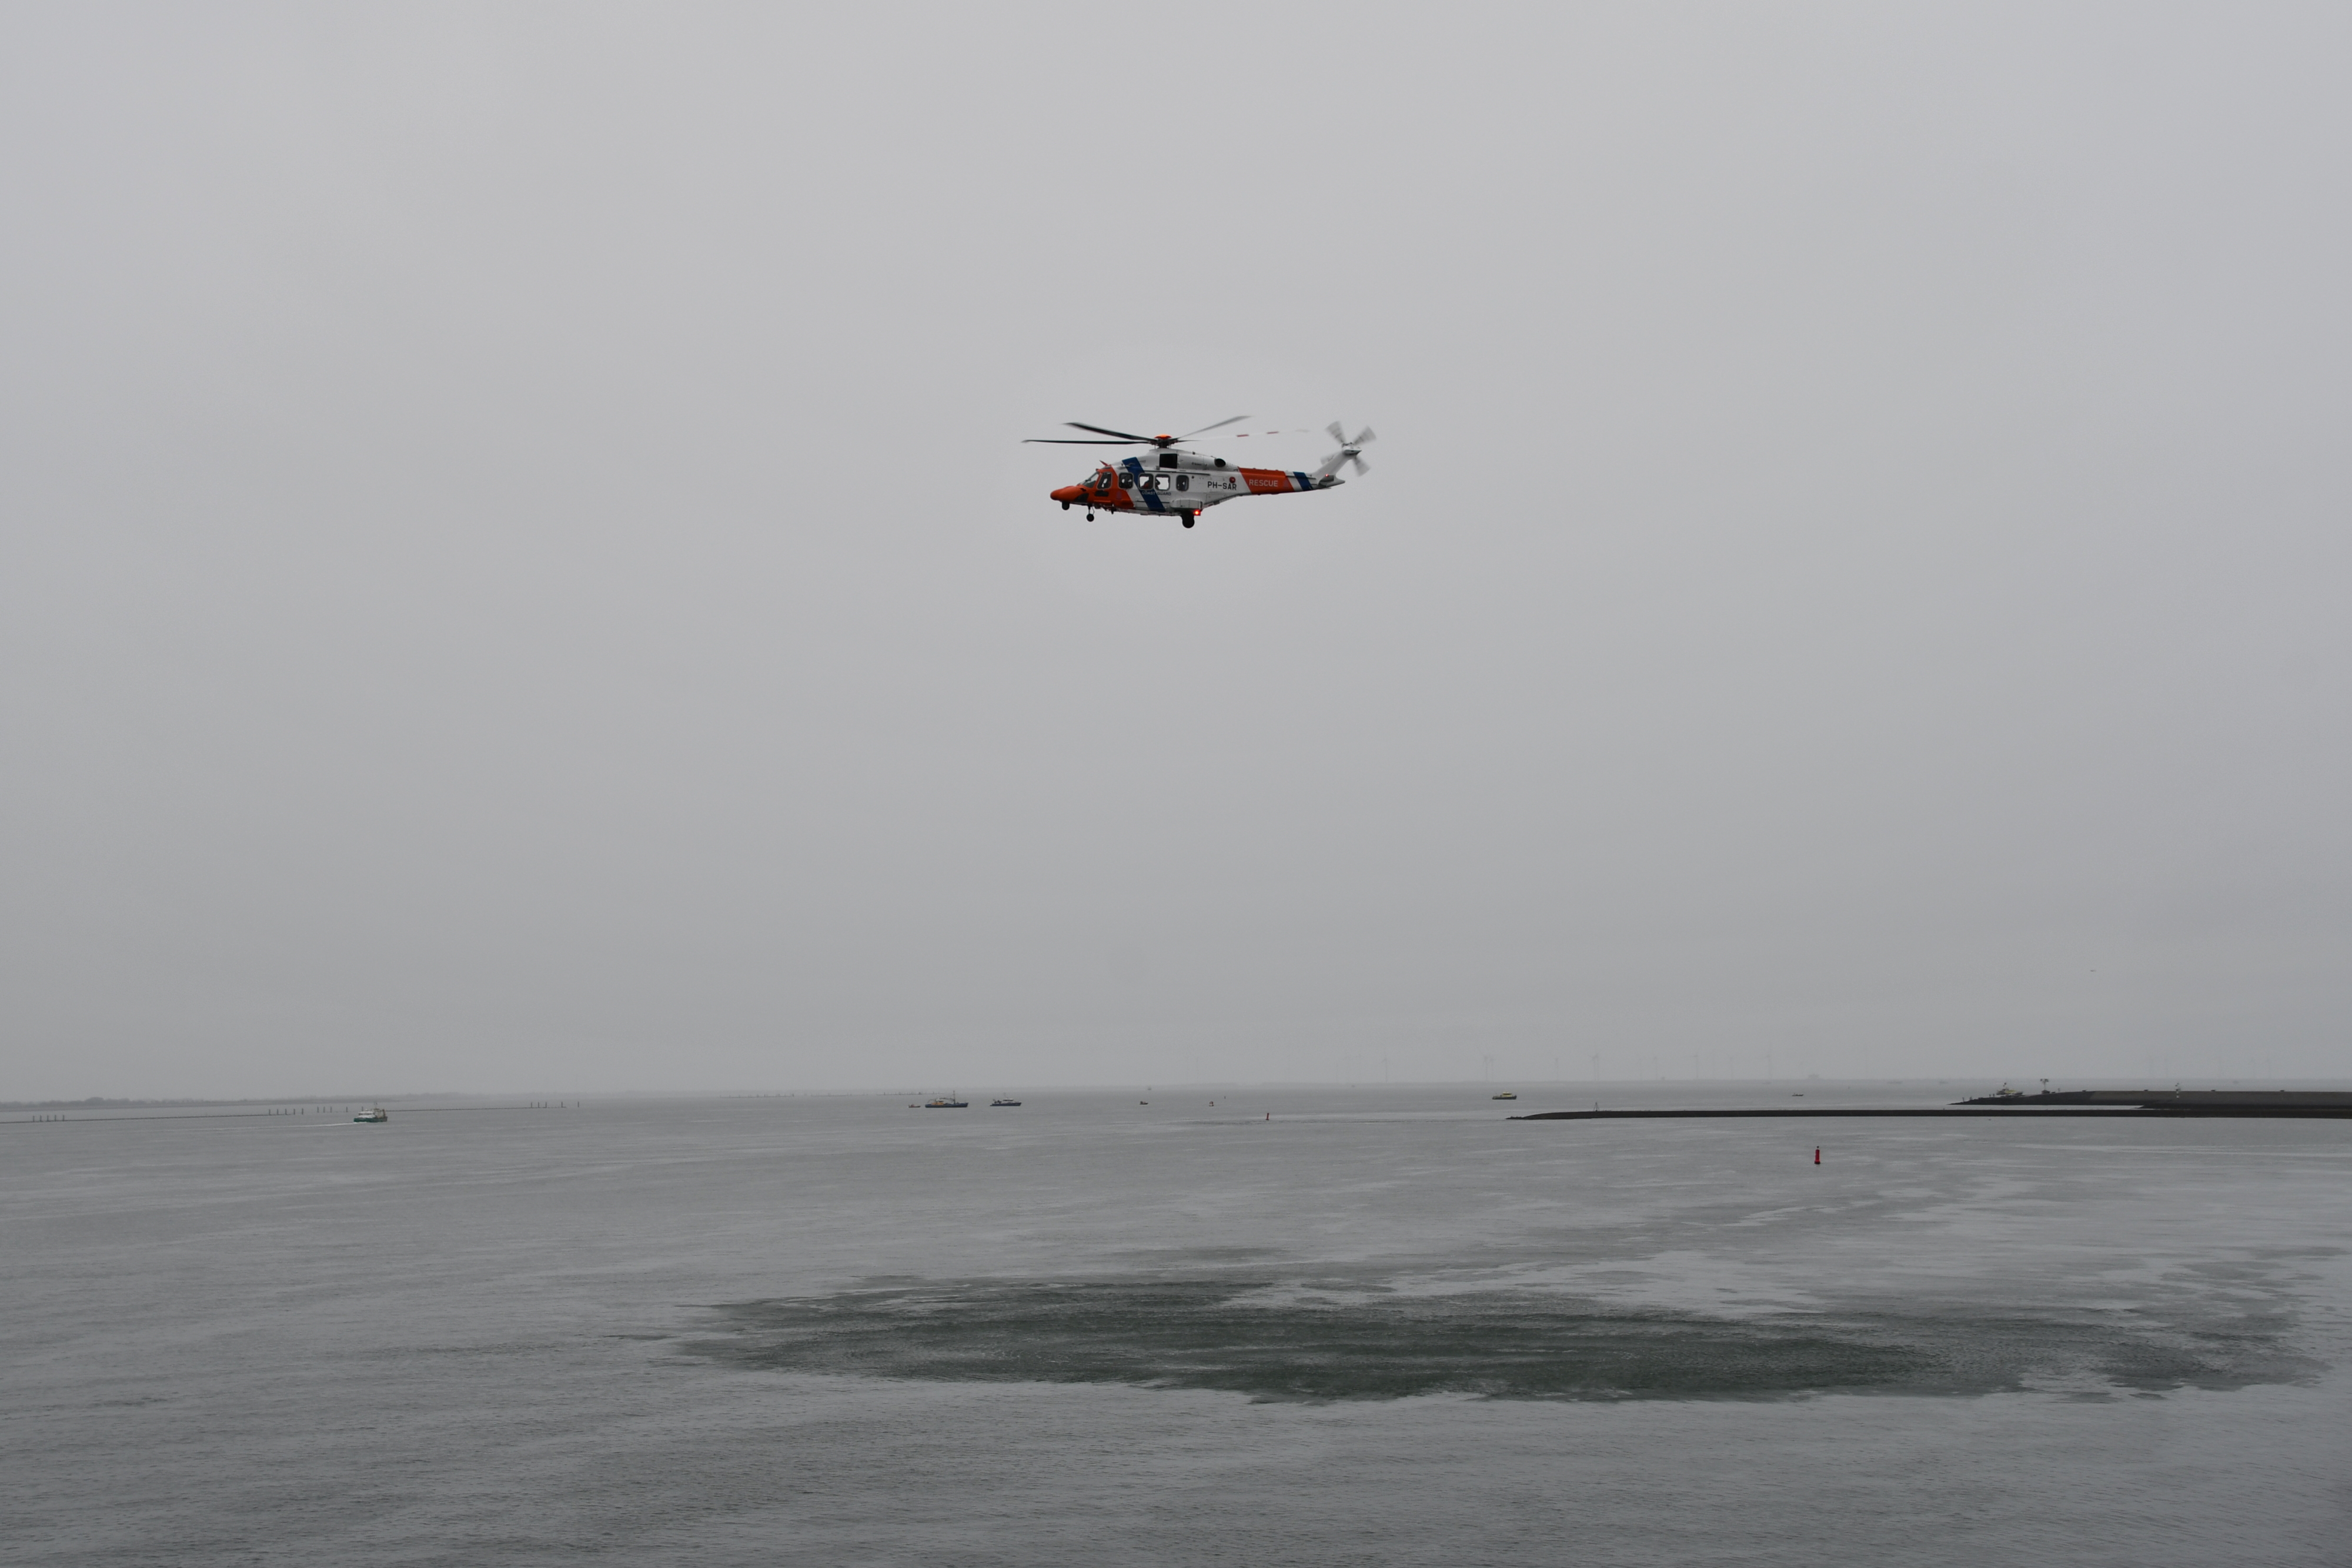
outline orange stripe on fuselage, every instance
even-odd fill
[[[1286,472],[1246,467],[1237,470],[1245,481],[1250,494],[1287,493],[1297,488]]]

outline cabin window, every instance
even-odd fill
[[[1179,472],[1176,477],[1175,484],[1177,490],[1181,491],[1189,490],[1190,476]]]
[[[1227,466],[1226,460],[1222,457],[1218,457],[1214,459],[1214,465],[1217,468],[1222,469]]]
[[[1159,465],[1163,468],[1174,468],[1179,466],[1180,459],[1178,454],[1163,452],[1159,458]]]

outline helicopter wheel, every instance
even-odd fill
[[[1064,501],[1061,505],[1061,509],[1067,511],[1070,507],[1070,504]]]
[[[1193,528],[1197,519],[1197,514],[1186,514],[1182,519],[1182,527],[1188,529]]]
[[[1089,510],[1086,515],[1087,520],[1091,521],[1096,520],[1096,514]]]

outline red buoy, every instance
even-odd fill
[[[1821,1157],[1822,1150],[1817,1146],[1813,1155],[1813,1163],[1818,1166],[1822,1162]]]

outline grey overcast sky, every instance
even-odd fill
[[[2352,11],[2337,4],[958,6],[73,4],[0,13],[0,1097],[454,1090],[805,1089],[1296,1078],[1637,1075],[2341,1076],[2352,1072]],[[1176,431],[1246,411],[1255,430],[1371,424],[1370,476],[1327,495],[1237,502],[1193,529],[1064,513],[1045,497],[1094,455],[1018,444],[1068,419]],[[1329,444],[1307,434],[1250,444],[1307,463]]]

